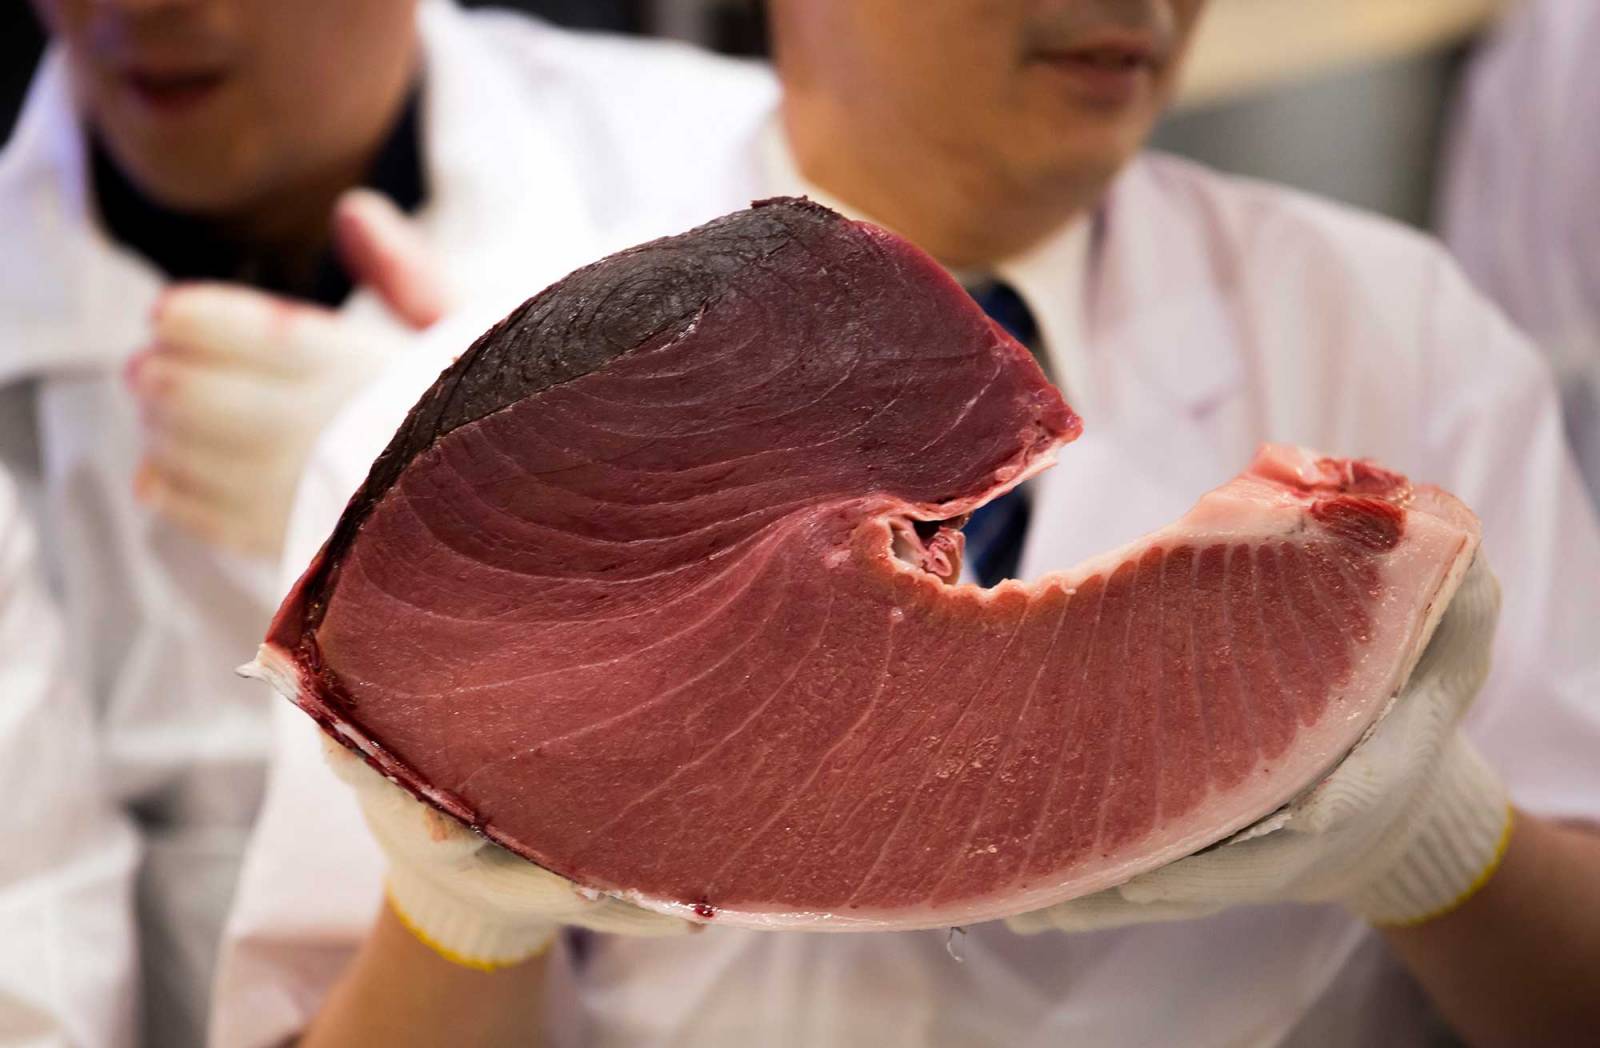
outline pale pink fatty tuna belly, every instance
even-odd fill
[[[333,733],[413,792],[576,884],[694,919],[761,927],[880,929],[962,924],[1012,914],[1110,886],[1210,844],[1266,815],[1322,776],[1378,717],[1413,665],[1477,546],[1477,521],[1453,497],[1372,465],[1275,446],[1173,525],[1064,573],[987,590],[951,583],[962,543],[950,523],[1048,463],[1080,425],[1025,351],[992,326],[938,267],[902,240],[800,201],[775,201],[587,267],[532,300],[467,352],[420,403],[278,615],[257,667]]]

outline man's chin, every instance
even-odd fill
[[[187,150],[171,148],[146,155],[143,150],[125,158],[112,148],[113,159],[124,175],[142,194],[161,207],[185,214],[221,216],[236,213],[261,196],[262,180],[232,158],[219,157],[214,149]]]
[[[1135,156],[1142,145],[1144,135],[1106,141],[1098,148],[1076,148],[1065,154],[1058,154],[1038,163],[1035,169],[1032,192],[1039,198],[1051,200],[1057,208],[1080,212],[1096,206],[1117,176]]]

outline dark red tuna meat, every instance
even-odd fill
[[[586,266],[531,300],[475,343],[418,403],[275,618],[254,669],[402,786],[519,854],[584,886],[689,918],[763,927],[902,929],[966,923],[1024,911],[1108,886],[1208,845],[1266,815],[1320,777],[1376,719],[1413,664],[1478,544],[1476,519],[1450,496],[1373,466],[1276,446],[1175,524],[1062,574],[987,589],[954,583],[962,516],[1045,466],[1080,424],[1024,349],[991,324],[940,266],[899,238],[800,200],[775,200]]]

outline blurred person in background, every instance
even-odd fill
[[[477,302],[497,303],[496,288],[542,285],[598,251],[589,242],[654,198],[651,165],[680,163],[699,152],[698,126],[679,120],[656,84],[671,83],[681,111],[712,112],[726,95],[740,105],[744,70],[685,61],[681,46],[591,44],[516,15],[465,15],[449,4],[391,0],[36,0],[52,41],[0,163],[0,459],[21,477],[61,593],[70,665],[90,699],[105,790],[132,818],[144,842],[136,889],[144,1041],[165,1047],[200,1043],[215,950],[246,834],[259,802],[268,741],[268,696],[232,671],[253,652],[278,596],[273,577],[291,496],[310,443],[348,395],[402,355],[413,330],[432,324],[460,286]],[[0,769],[33,769],[25,796],[41,805],[65,803],[92,781],[71,761],[35,761],[33,727],[0,716]],[[84,902],[75,857],[99,846],[108,873],[127,842],[93,819],[59,821],[60,845],[39,850],[35,877]],[[122,1012],[111,981],[84,985],[57,1020],[73,1043],[97,1043]],[[83,917],[102,939],[51,943],[66,967],[122,964],[130,945],[116,919]],[[0,922],[0,972],[42,965],[33,934]],[[0,822],[0,847],[33,848],[33,812],[16,806]],[[0,1039],[35,1022],[0,986]],[[67,735],[84,730],[64,702],[33,711]],[[109,887],[94,905],[117,906]]]
[[[1473,281],[1531,335],[1550,360],[1562,396],[1567,432],[1596,504],[1600,508],[1600,209],[1595,202],[1600,176],[1600,97],[1591,63],[1600,51],[1600,6],[1588,0],[1531,0],[1512,10],[1471,61],[1464,78],[1442,185],[1441,222],[1443,237]]]
[[[138,855],[137,838],[127,820],[103,789],[90,708],[68,668],[58,611],[48,590],[33,523],[12,476],[0,466],[0,731],[0,788],[7,799],[6,840],[0,850],[0,1044],[36,1046],[132,1044],[135,1003],[131,886]]]
[[[1380,462],[1455,493],[1482,517],[1484,559],[1502,581],[1503,612],[1435,654],[1454,668],[1406,690],[1380,728],[1314,795],[1323,803],[1254,840],[1213,848],[1116,889],[1012,920],[964,929],[954,961],[945,932],[810,935],[684,925],[607,898],[592,899],[419,805],[335,745],[287,702],[276,707],[274,773],[230,922],[217,1005],[218,1044],[507,1044],[861,1044],[1432,1044],[1450,1028],[1478,1044],[1576,1043],[1594,1029],[1600,934],[1600,652],[1599,533],[1561,435],[1556,394],[1539,356],[1427,237],[1339,206],[1140,151],[1177,78],[1201,0],[949,0],[775,0],[773,42],[782,95],[755,128],[718,124],[731,146],[656,174],[696,208],[725,212],[767,195],[798,192],[905,234],[959,275],[989,312],[1032,348],[1085,420],[1085,435],[1009,507],[992,546],[969,539],[967,562],[1015,563],[1024,578],[1063,568],[1179,517],[1200,493],[1231,478],[1261,441],[1284,441]],[[346,411],[314,452],[290,530],[285,578],[302,570],[420,392],[477,331],[458,329],[390,372]],[[1474,705],[1491,646],[1494,670]]]

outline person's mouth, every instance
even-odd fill
[[[129,66],[120,71],[119,78],[130,94],[145,107],[156,113],[172,115],[192,111],[214,96],[226,80],[226,72],[216,68],[161,68],[150,66]]]
[[[1134,100],[1143,89],[1151,85],[1164,63],[1163,55],[1153,42],[1137,34],[1115,34],[1059,48],[1039,48],[1029,56],[1033,62],[1068,81],[1076,92],[1094,102],[1107,105],[1122,105]]]

